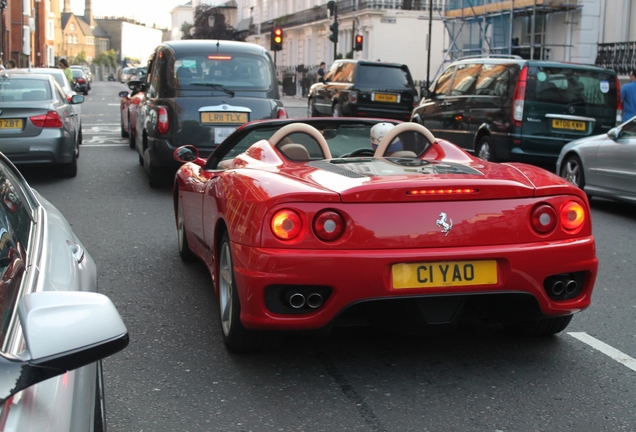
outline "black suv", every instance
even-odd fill
[[[515,56],[500,58],[465,58],[451,64],[441,73],[428,90],[423,89],[420,105],[413,110],[411,120],[427,127],[435,136],[448,140],[486,160],[497,161],[519,161],[553,167],[562,147],[567,143],[581,137],[605,133],[615,126],[620,116],[620,86],[615,72],[590,65],[528,60]]]
[[[336,60],[325,76],[323,81],[312,85],[308,95],[308,117],[324,115],[336,117],[346,116],[387,118],[403,120],[409,120],[412,109],[417,105],[419,98],[408,67],[404,64],[355,60]]]
[[[140,164],[145,166],[151,187],[159,186],[169,174],[174,174],[179,165],[172,155],[176,148],[188,144],[196,146],[205,158],[232,132],[242,124],[252,120],[278,118],[286,118],[287,114],[279,97],[279,92],[272,59],[264,48],[251,43],[222,40],[183,40],[162,43],[152,53],[147,64],[148,72],[144,79],[142,89],[145,93],[137,109],[136,130],[134,146],[138,152]]]

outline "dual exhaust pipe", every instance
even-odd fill
[[[576,297],[582,291],[585,278],[583,272],[574,272],[576,273],[561,274],[548,277],[544,282],[544,288],[549,297],[556,300],[567,300]]]
[[[300,292],[291,292],[286,295],[287,300],[287,304],[294,309],[298,309],[302,308],[306,306],[312,309],[316,309],[323,305],[324,301],[323,297],[320,293],[314,292],[310,293],[306,295]]]
[[[551,289],[554,296],[560,296],[564,293],[570,295],[576,292],[578,286],[577,282],[573,279],[556,280],[552,285]]]

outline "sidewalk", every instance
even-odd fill
[[[288,96],[284,95],[280,98],[283,103],[284,107],[291,108],[306,108],[307,106],[307,98],[305,98],[298,96]]]

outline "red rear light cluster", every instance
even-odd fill
[[[478,193],[478,189],[470,188],[446,188],[444,189],[432,189],[410,190],[406,191],[407,195],[449,195],[470,194]]]
[[[334,211],[327,210],[320,213],[314,218],[313,227],[315,233],[317,237],[324,241],[332,241],[338,239],[344,231],[345,226],[345,222],[341,215]]]
[[[30,117],[30,121],[37,127],[44,128],[62,128],[63,124],[57,112],[55,111],[50,111],[46,114]]]
[[[513,122],[515,127],[521,127],[523,119],[524,104],[525,98],[526,88],[526,84],[528,72],[528,67],[524,67],[520,73],[519,79],[516,86],[512,106],[512,114]]]
[[[617,103],[616,110],[617,108],[616,123],[620,123],[629,119],[623,119],[622,116],[623,110],[623,106],[621,97],[620,84],[618,76],[615,78],[616,86],[616,99]]]
[[[79,83],[86,83],[86,80],[82,78],[78,78],[75,80]]]
[[[272,217],[270,223],[270,228],[275,237],[281,240],[293,240],[298,238],[307,232],[304,226],[304,219],[296,210],[288,209],[283,209],[276,212]],[[312,227],[315,235],[319,240],[326,242],[332,242],[342,237],[346,227],[346,223],[344,217],[336,211],[332,210],[323,210],[314,215]]]
[[[531,223],[534,230],[540,234],[547,234],[553,231],[559,224],[567,233],[573,233],[581,229],[586,219],[586,215],[585,208],[579,202],[573,201],[566,201],[560,208],[558,212],[550,204],[541,204],[535,207],[531,214]]]
[[[277,114],[277,118],[280,119],[287,119],[288,117],[288,115],[285,109],[283,108],[279,108]]]
[[[277,212],[271,219],[271,230],[276,237],[283,240],[291,240],[297,237],[302,232],[302,221],[299,214],[293,210],[285,209]]]
[[[168,132],[169,128],[168,112],[166,108],[164,107],[159,107],[158,112],[158,114],[157,129],[159,133],[164,134]]]

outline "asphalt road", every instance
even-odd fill
[[[636,294],[633,265],[636,257],[636,207],[607,201],[592,200],[594,229],[601,264],[591,308],[576,316],[566,331],[553,338],[541,339],[513,338],[496,328],[467,324],[453,331],[416,333],[404,328],[380,333],[356,328],[338,330],[327,336],[290,335],[279,350],[253,355],[231,355],[223,348],[216,303],[207,271],[200,263],[185,264],[179,260],[170,189],[151,189],[136,154],[120,136],[117,93],[126,87],[116,82],[95,83],[82,110],[85,142],[81,148],[78,177],[59,180],[48,170],[23,170],[28,181],[64,213],[99,267],[99,290],[112,298],[128,327],[132,341],[126,350],[104,361],[109,431],[114,432],[273,431],[471,431],[483,432],[567,431],[636,431]]]

